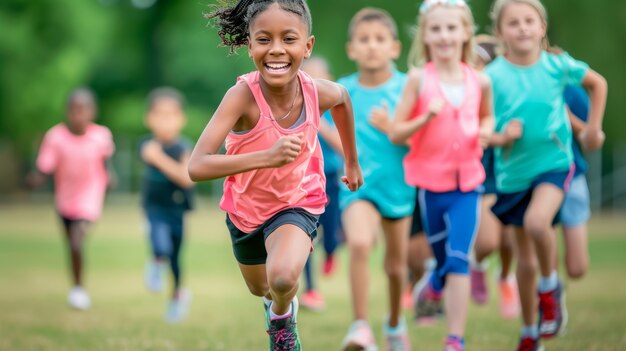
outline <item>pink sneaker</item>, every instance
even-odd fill
[[[403,293],[401,299],[401,307],[407,310],[412,310],[413,308],[413,297],[412,290],[409,286]]]
[[[301,295],[299,299],[300,306],[301,306],[312,311],[318,312],[323,310],[325,307],[325,302],[323,297],[320,293],[315,290],[309,290]]]
[[[335,271],[337,265],[336,260],[334,255],[329,255],[325,260],[323,265],[322,270],[323,275],[327,276],[331,276]]]
[[[376,351],[378,350],[373,333],[368,323],[363,320],[357,320],[352,323],[348,332],[343,341],[342,350],[345,351]]]
[[[474,268],[471,268],[470,276],[471,286],[471,295],[473,299],[476,304],[483,305],[488,302],[488,290],[486,280],[486,271]]]
[[[520,313],[520,306],[519,295],[516,281],[517,280],[513,277],[505,279],[498,281],[500,296],[499,308],[502,318],[507,319],[514,319],[518,317]]]
[[[446,342],[444,346],[444,351],[464,351],[464,347],[463,343],[459,340],[457,339],[447,338]]]
[[[416,323],[421,326],[427,326],[434,325],[437,321],[438,316],[442,310],[442,304],[443,292],[436,292],[432,287],[430,283],[428,283],[420,290],[415,308],[415,313]]]

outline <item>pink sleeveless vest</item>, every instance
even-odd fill
[[[242,154],[271,148],[281,136],[300,133],[305,135],[301,153],[294,161],[279,168],[263,168],[229,176],[225,179],[223,196],[220,202],[220,208],[228,213],[230,219],[237,228],[246,233],[252,232],[277,213],[288,208],[302,208],[315,215],[323,213],[326,204],[325,185],[326,180],[323,171],[323,159],[317,135],[320,122],[319,104],[316,88],[313,81],[306,73],[299,71],[298,76],[303,94],[306,119],[302,124],[293,129],[282,128],[272,116],[270,108],[261,91],[258,70],[239,77],[238,84],[247,84],[251,91],[260,110],[260,117],[255,127],[245,134],[229,133],[225,142],[227,155]]]
[[[432,119],[412,136],[410,140],[410,150],[405,158],[404,163],[407,183],[434,192],[445,192],[459,189],[465,192],[470,191],[481,185],[485,178],[485,173],[481,161],[483,151],[479,142],[479,110],[482,92],[477,75],[471,68],[463,63],[464,81],[464,99],[460,107],[455,107],[447,101],[441,88],[434,64],[430,62],[423,67],[422,87],[419,96],[413,109],[412,119],[427,113],[429,102],[438,97],[446,101],[442,112]]]

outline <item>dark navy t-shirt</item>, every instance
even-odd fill
[[[181,213],[193,207],[193,191],[190,189],[185,189],[179,186],[170,180],[157,168],[149,164],[145,164],[142,185],[142,206],[147,209],[162,210],[177,212]],[[186,139],[179,139],[174,143],[167,145],[163,145],[163,152],[173,159],[179,161],[186,152],[191,150],[191,142]],[[139,148],[140,153],[145,143],[152,139],[152,136],[147,136],[140,141]]]
[[[589,97],[584,89],[580,86],[573,86],[571,85],[566,87],[564,94],[564,100],[571,112],[582,121],[587,122],[590,105]],[[573,138],[572,148],[574,157],[575,171],[575,175],[586,173],[588,166],[580,146],[577,141],[577,138]]]

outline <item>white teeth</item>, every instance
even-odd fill
[[[281,63],[266,63],[266,66],[272,69],[283,69],[289,66],[287,65],[289,64]]]

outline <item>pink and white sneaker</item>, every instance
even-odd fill
[[[378,351],[378,349],[371,328],[367,322],[363,320],[356,320],[351,325],[347,335],[343,340],[342,351]]]

